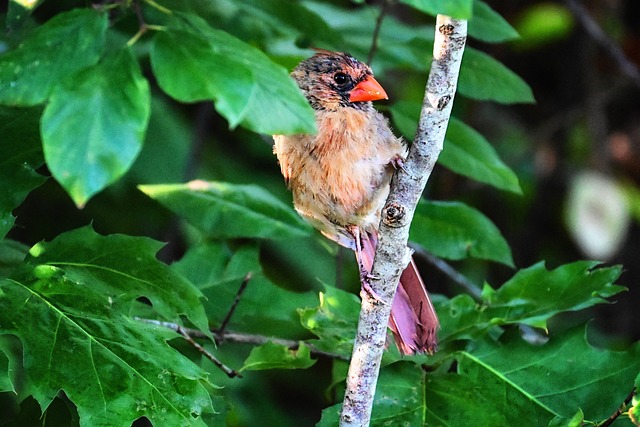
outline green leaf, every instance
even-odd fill
[[[104,237],[96,234],[87,227],[61,235],[51,243],[39,243],[33,247],[22,271],[11,278],[0,281],[0,323],[4,328],[0,333],[18,336],[23,346],[26,391],[34,396],[44,410],[61,389],[77,407],[82,425],[127,426],[143,415],[158,425],[204,425],[199,415],[212,411],[205,372],[166,343],[179,336],[169,329],[133,320],[129,315],[133,302],[140,297],[145,297],[161,317],[178,322],[181,315],[186,315],[200,330],[206,330],[207,322],[199,300],[201,295],[183,278],[155,259],[160,243],[148,239],[116,235]]]
[[[574,416],[570,418],[567,418],[558,416],[551,420],[548,426],[551,427],[580,427],[584,425],[584,415],[581,409],[578,410]]]
[[[191,280],[207,298],[204,303],[206,312],[213,327],[219,327],[226,316],[242,283],[250,276],[229,324],[229,328],[236,331],[296,339],[306,334],[304,330],[299,324],[296,308],[311,306],[317,297],[312,293],[295,293],[278,287],[265,276],[259,261],[259,247],[255,244],[242,245],[233,252],[222,242],[211,242],[193,247],[179,262],[172,264],[173,269]]]
[[[99,293],[102,299],[113,296],[111,306],[123,304],[122,312],[129,313],[127,306],[136,299],[143,296],[149,300],[158,314],[170,321],[180,322],[180,316],[185,316],[202,331],[208,331],[208,322],[201,303],[202,295],[192,284],[183,277],[173,272],[170,267],[156,259],[155,255],[164,244],[148,238],[117,235],[100,236],[88,226],[62,234],[50,242],[41,242],[32,247],[25,262],[36,275],[45,274],[63,274],[67,279],[84,284],[90,284],[93,292]]]
[[[603,298],[611,297],[625,289],[612,283],[620,276],[621,267],[596,268],[597,262],[580,261],[558,267],[550,271],[545,268],[544,263],[539,263],[519,271],[498,290],[494,290],[487,285],[483,291],[483,301],[478,304],[467,295],[459,295],[441,307],[437,306],[442,325],[441,340],[474,338],[479,331],[483,332],[496,325],[521,324],[546,329],[548,319],[561,312],[581,310],[607,301]]]
[[[93,195],[118,179],[129,169],[141,149],[150,111],[150,97],[148,84],[141,74],[138,64],[130,50],[127,48],[104,58],[97,64],[70,77],[54,90],[42,118],[42,135],[45,157],[52,174],[70,195],[78,206],[83,206]]]
[[[17,241],[5,238],[0,240],[0,278],[5,278],[9,276],[13,270],[20,266],[30,248]]]
[[[510,248],[495,225],[479,211],[461,202],[449,202],[421,200],[416,210],[410,233],[410,239],[421,245],[439,257],[456,260],[471,257],[495,261],[513,267],[513,261]]]
[[[433,46],[434,30],[432,25],[409,25],[387,13],[379,29],[379,38],[381,48],[377,50],[373,62],[369,64],[378,77],[383,77],[385,70],[403,67],[415,68],[425,71],[430,60],[427,56]],[[304,6],[310,9],[330,23],[333,30],[339,32],[345,42],[344,47],[340,50],[347,50],[358,58],[365,60],[371,46],[371,36],[375,30],[379,9],[372,7],[359,7],[346,9],[326,2],[305,2]]]
[[[552,337],[547,344],[540,346],[530,345],[519,337],[512,338],[503,345],[486,342],[474,351],[461,353],[458,366],[459,372],[472,378],[485,379],[485,384],[495,384],[507,391],[507,395],[517,395],[518,400],[524,398],[528,403],[553,415],[572,419],[581,408],[586,420],[599,421],[608,418],[620,405],[633,387],[633,378],[640,368],[640,348],[637,344],[629,350],[622,352],[599,349],[595,348],[588,343],[584,328],[580,327],[559,336]]]
[[[7,28],[11,31],[15,31],[21,28],[27,20],[28,16],[39,6],[42,0],[9,0],[6,18],[6,22]]]
[[[4,237],[12,227],[15,219],[10,211],[20,205],[30,191],[42,184],[45,178],[34,171],[44,163],[38,132],[39,109],[23,109],[0,107],[0,151],[2,155],[0,159],[0,208],[0,239]]]
[[[425,425],[457,426],[469,424],[471,419],[476,426],[511,426],[534,427],[556,423],[561,416],[565,421],[559,425],[580,425],[581,407],[589,424],[605,419],[618,407],[632,386],[632,374],[640,365],[638,347],[622,352],[595,349],[585,340],[583,328],[553,338],[546,345],[530,345],[514,334],[504,345],[486,340],[477,350],[459,352],[457,372],[437,372],[426,377],[426,421]]]
[[[300,320],[303,326],[320,338],[311,342],[316,348],[347,357],[351,356],[360,307],[360,303],[357,296],[327,285],[325,292],[320,293],[320,305],[313,308],[299,309]]]
[[[468,425],[487,427],[500,426],[539,427],[547,424],[554,415],[539,406],[533,404],[515,388],[500,379],[480,371],[486,375],[476,374],[469,372],[462,375],[455,373],[433,375],[427,378],[425,402],[427,402],[426,415],[426,425],[436,425],[446,427],[454,427]],[[503,357],[509,357],[507,353],[502,353]]]
[[[504,164],[490,143],[480,134],[473,129],[454,117],[450,117],[444,148],[439,157],[438,162],[456,173],[493,186],[497,188],[521,194],[521,190],[517,176],[508,166]],[[417,103],[400,101],[391,107],[394,123],[407,138],[413,138],[415,133],[420,113],[421,105]]]
[[[541,2],[543,3],[534,4],[525,9],[520,15],[515,25],[522,37],[518,41],[517,46],[524,48],[538,48],[544,45],[566,38],[573,30],[576,24],[575,18],[571,11],[565,5],[551,2]]]
[[[8,105],[31,106],[41,103],[46,100],[52,91],[60,82],[84,67],[91,66],[97,62],[104,47],[108,20],[107,14],[88,9],[77,9],[59,14],[37,29],[22,43],[15,49],[0,56],[0,103]]]
[[[17,351],[13,351],[11,339],[12,337],[5,335],[0,335],[0,393],[5,392],[11,392],[16,393],[15,380],[15,373],[16,365],[19,359],[16,355]],[[0,292],[0,298],[4,297]]]
[[[472,12],[473,0],[401,0],[401,2],[413,7],[418,10],[434,16],[438,14],[446,15],[458,19],[468,19],[472,17]]]
[[[327,49],[338,50],[344,47],[345,43],[339,31],[329,26],[321,16],[307,9],[303,3],[292,2],[288,0],[245,0],[237,5],[242,9],[242,14],[250,15],[259,20],[261,24],[273,28],[277,28],[279,32],[287,32],[290,37],[294,39],[304,35],[319,44],[311,44],[317,46],[322,46]]]
[[[284,68],[274,63],[262,52],[225,32],[211,28],[205,21],[194,15],[174,13],[168,28],[156,35],[151,52],[152,68],[161,88],[172,97],[183,102],[192,102],[204,100],[214,100],[217,111],[227,119],[232,128],[240,124],[253,131],[270,134],[315,133],[315,119],[311,108],[299,89]]]
[[[462,122],[452,117],[449,123],[445,145],[438,159],[440,163],[455,172],[481,182],[518,194],[522,194],[518,179],[514,172],[504,164],[490,143],[479,133]]]
[[[495,101],[506,104],[515,103],[531,103],[535,102],[531,88],[517,75],[502,64],[483,52],[467,47],[464,53],[458,85],[458,91],[463,95],[474,99]]]
[[[483,290],[483,298],[489,306],[494,322],[509,318],[511,322],[523,323],[532,326],[546,329],[546,320],[554,314],[565,311],[577,311],[604,302],[605,299],[625,290],[626,288],[612,284],[621,275],[621,267],[596,268],[599,263],[595,261],[580,261],[567,264],[550,271],[546,269],[542,262],[526,269],[520,270],[496,291],[487,285]]]
[[[314,365],[316,361],[310,358],[310,348],[300,341],[299,347],[294,350],[290,349],[286,346],[272,342],[268,342],[258,347],[254,347],[245,361],[244,365],[241,370],[257,370],[280,369],[305,369]]]
[[[468,28],[468,34],[484,42],[497,43],[518,39],[519,35],[517,31],[499,14],[492,9],[488,4],[483,1],[475,0],[473,6],[473,18],[469,21]]]
[[[266,190],[256,185],[241,185],[218,182],[193,181],[185,184],[149,185],[139,186],[140,190],[185,219],[209,237],[220,238],[236,238],[241,237],[285,239],[310,235],[311,229],[297,214]]]

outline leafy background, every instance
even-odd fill
[[[386,352],[375,402],[372,425],[495,426],[499,425],[554,426],[603,425],[627,401],[613,426],[634,425],[639,411],[632,391],[640,370],[638,305],[638,221],[640,214],[639,87],[640,33],[637,1],[591,2],[587,11],[567,2],[402,0],[397,2],[250,0],[189,1],[10,2],[0,10],[4,22],[0,43],[0,395],[0,426],[335,425],[358,311],[358,279],[352,255],[323,239],[296,216],[272,153],[270,133],[314,132],[313,113],[286,73],[316,47],[347,51],[364,60],[370,54],[377,20],[384,11],[371,65],[392,99],[377,106],[391,117],[395,131],[412,139],[431,57],[435,12],[469,19],[469,38],[446,144],[411,229],[412,244],[442,321],[441,348],[437,355],[401,358],[393,346]],[[178,326],[242,377],[229,378],[183,336]],[[587,13],[613,42],[604,46],[580,25]],[[243,283],[247,286],[221,340],[212,343]],[[618,48],[627,68],[613,59]]]

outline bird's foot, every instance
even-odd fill
[[[386,304],[386,302],[382,299],[378,293],[374,291],[370,284],[370,280],[378,280],[380,277],[367,272],[361,272],[361,296],[364,300],[366,294],[377,303]]]
[[[407,170],[404,167],[406,159],[402,156],[398,154],[391,158],[390,162],[389,162],[392,167],[397,170],[399,169],[405,172],[406,174]]]

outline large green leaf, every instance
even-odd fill
[[[501,321],[505,318],[536,327],[546,328],[546,319],[559,312],[580,310],[606,301],[604,299],[624,291],[624,287],[612,284],[621,275],[621,266],[596,268],[599,263],[595,261],[580,261],[567,264],[550,271],[545,268],[544,263],[539,263],[529,268],[520,270],[508,281],[495,291],[487,284],[483,290],[483,299],[491,308],[493,316],[493,321]]]
[[[44,182],[45,178],[34,171],[44,163],[38,132],[39,109],[16,109],[0,107],[0,167],[0,239],[6,235],[13,225],[15,220],[11,212],[15,208],[22,202],[30,191]]]
[[[411,6],[421,11],[434,16],[440,14],[450,16],[459,19],[469,19],[472,15],[473,0],[401,0],[401,2]]]
[[[21,355],[19,349],[15,349],[14,341],[13,337],[6,335],[0,335],[0,393],[5,392],[10,392],[17,393],[16,387],[17,377],[16,373],[17,365],[21,365],[19,357]],[[0,294],[0,298],[2,298],[1,292]]]
[[[572,418],[580,408],[587,420],[601,421],[609,417],[622,403],[633,387],[634,377],[640,369],[640,348],[637,344],[625,352],[593,348],[587,340],[584,328],[579,327],[561,335],[552,337],[548,343],[542,346],[531,345],[518,337],[511,338],[503,345],[486,341],[476,349],[461,354],[458,367],[460,373],[476,380],[483,380],[487,384],[497,384],[510,395],[517,395],[531,407],[539,408],[551,414]]]
[[[42,103],[59,83],[82,68],[93,65],[97,62],[104,47],[108,19],[107,14],[88,9],[77,9],[59,14],[37,29],[22,43],[15,49],[0,56],[0,104],[29,106]]]
[[[514,103],[531,103],[535,101],[530,86],[512,71],[499,62],[483,52],[467,47],[464,53],[458,85],[458,90],[460,94],[474,99],[494,101],[507,104]]]
[[[136,419],[144,415],[157,425],[204,425],[199,415],[212,411],[205,373],[165,342],[178,336],[171,330],[135,320],[130,317],[133,301],[144,296],[163,319],[180,322],[180,315],[185,315],[202,330],[206,330],[207,323],[200,300],[201,294],[186,280],[155,259],[155,253],[162,244],[148,239],[116,235],[104,237],[96,234],[88,227],[61,235],[51,243],[39,243],[32,248],[22,271],[11,278],[0,281],[0,333],[18,336],[23,345],[26,392],[33,395],[44,410],[61,389],[77,407],[82,426],[129,426]]]
[[[112,296],[110,305],[129,313],[127,305],[136,299],[143,296],[149,300],[158,314],[168,320],[180,322],[180,316],[185,316],[202,331],[208,330],[208,322],[201,301],[202,295],[188,280],[172,271],[170,267],[156,259],[155,255],[164,244],[148,238],[119,235],[100,236],[88,226],[62,234],[50,242],[41,242],[32,247],[25,262],[34,275],[46,274],[61,275],[68,279],[91,287],[92,291],[101,295],[103,299]]]
[[[138,64],[130,50],[126,48],[104,58],[96,65],[82,71],[67,79],[53,91],[50,102],[46,107],[42,120],[42,135],[45,157],[52,174],[68,192],[78,206],[82,206],[96,193],[115,181],[127,171],[140,151],[150,112],[150,97],[148,84],[141,74]]]
[[[428,201],[423,199],[418,205],[415,214],[410,233],[410,239],[426,248],[439,257],[456,260],[472,257],[500,262],[513,267],[513,261],[510,248],[495,225],[479,211],[461,202]]]
[[[259,238],[286,239],[310,235],[311,229],[294,211],[261,187],[254,185],[241,185],[217,182],[193,181],[186,184],[146,185],[138,187],[147,195],[158,201],[189,222],[209,237],[222,238],[252,237]]]
[[[442,328],[440,336],[443,341],[454,339],[465,339],[472,338],[496,325],[521,324],[546,329],[548,319],[560,312],[580,310],[604,302],[608,298],[624,290],[624,288],[613,284],[620,274],[620,267],[596,268],[597,262],[582,261],[561,266],[549,272],[542,262],[519,271],[496,291],[486,285],[483,291],[482,301],[478,304],[465,294],[454,298],[441,308],[439,312]]]
[[[520,194],[521,192],[518,179],[514,172],[506,165],[502,161],[490,143],[480,134],[473,129],[454,117],[451,117],[443,150],[438,158],[438,162],[456,173],[501,189]],[[407,138],[413,138],[419,117],[421,104],[401,101],[391,107],[394,123]]]
[[[505,165],[489,142],[479,133],[459,120],[452,117],[449,123],[445,144],[438,160],[442,164],[456,173],[467,176],[477,181],[489,184],[501,189],[521,194],[521,190],[517,176],[509,167]]]
[[[240,124],[254,131],[268,134],[315,133],[315,121],[312,109],[284,68],[274,63],[262,52],[223,31],[213,29],[203,20],[195,15],[174,13],[167,29],[157,34],[151,52],[152,67],[159,84],[164,91],[178,100],[186,102],[214,100],[217,111],[227,119],[232,128]]]
[[[492,9],[485,1],[475,0],[473,6],[473,18],[469,21],[468,30],[469,35],[485,42],[501,42],[513,40],[519,38],[518,32],[499,14]]]
[[[339,50],[344,48],[345,43],[340,32],[330,27],[322,17],[306,8],[302,2],[293,2],[289,0],[246,0],[237,3],[243,15],[252,15],[259,20],[261,24],[281,32],[286,32],[290,37],[294,38],[304,35],[319,43],[316,45],[328,49]]]
[[[4,278],[9,277],[12,272],[21,265],[29,249],[29,247],[17,241],[5,238],[0,240],[0,278]]]
[[[259,261],[259,247],[255,244],[249,244],[238,247],[233,253],[220,241],[195,246],[178,262],[171,267],[191,280],[207,298],[204,305],[212,327],[219,327],[233,304],[238,290],[249,273],[250,278],[227,328],[235,331],[296,339],[308,335],[300,325],[296,311],[300,307],[307,307],[315,304],[316,296],[312,293],[295,293],[278,287],[265,276]]]

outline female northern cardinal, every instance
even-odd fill
[[[362,286],[367,292],[373,292],[368,283],[374,257],[381,212],[389,192],[389,184],[395,169],[401,166],[407,149],[402,140],[393,135],[386,118],[373,108],[371,101],[388,98],[385,91],[373,77],[370,67],[348,54],[318,50],[314,56],[300,63],[291,74],[315,111],[318,133],[314,135],[275,135],[274,151],[278,158],[282,173],[293,194],[294,205],[299,214],[327,237],[354,251],[360,267]],[[425,288],[412,260],[403,273],[393,303],[389,324],[400,352],[407,355],[422,352],[433,353],[437,347],[436,331],[439,325],[438,320]]]

